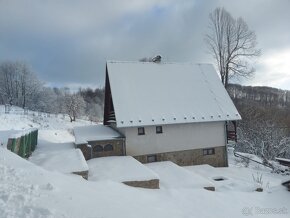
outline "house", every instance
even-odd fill
[[[213,166],[227,166],[227,141],[235,136],[232,129],[229,137],[227,133],[227,123],[241,119],[241,117],[221,82],[219,77],[213,66],[208,64],[149,62],[130,62],[108,61],[106,67],[105,99],[104,116],[103,124],[112,128],[123,136],[125,146],[124,155],[129,155],[144,163],[169,160],[181,165],[209,164]]]

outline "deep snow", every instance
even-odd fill
[[[95,158],[88,161],[89,171],[89,180],[92,181],[108,180],[120,182],[133,181],[146,181],[155,179],[159,179],[158,175],[135,159],[130,156],[115,156],[111,157],[107,157]]]
[[[204,217],[208,218],[225,217],[243,217],[247,216],[256,217],[289,217],[290,211],[290,193],[281,185],[281,181],[286,181],[289,177],[271,173],[269,169],[253,164],[246,168],[230,153],[230,168],[214,168],[207,165],[184,167],[179,171],[174,167],[162,167],[163,164],[156,164],[155,172],[160,179],[161,189],[153,190],[130,187],[118,182],[107,179],[95,181],[87,181],[76,175],[62,173],[55,169],[45,169],[20,157],[0,146],[0,218],[37,218],[41,217],[72,218],[110,218],[114,217],[123,218],[147,217],[170,218],[181,218]],[[72,124],[67,120],[60,117],[46,117],[37,123],[33,123],[33,117],[28,116],[0,114],[0,124],[2,130],[18,129],[22,127],[39,127],[39,144],[32,157],[42,154],[48,154],[53,151],[58,152],[74,149],[73,144],[74,138],[69,131],[73,126],[89,124],[82,120]],[[196,186],[189,176],[191,172],[214,184],[216,188],[215,192],[205,190],[201,187]],[[263,174],[263,182],[264,192],[255,192],[256,185],[253,181],[252,175]],[[213,178],[223,177],[224,181],[214,181]],[[65,160],[62,164],[66,165]],[[182,178],[187,174],[186,178]]]

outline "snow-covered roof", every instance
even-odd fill
[[[239,120],[241,117],[221,82],[217,73],[211,64],[175,63],[133,62],[129,62],[107,61],[107,67],[116,118],[116,123],[117,127],[143,126],[182,123],[204,122],[234,120]]]
[[[76,127],[73,129],[75,137],[75,142],[76,144],[80,144],[85,143],[89,141],[108,140],[122,137],[118,132],[114,130],[110,127],[102,125],[90,125],[86,126],[80,126]]]
[[[181,188],[179,187],[195,188],[214,187],[214,184],[208,179],[200,175],[193,172],[187,170],[183,167],[181,167],[174,163],[170,161],[163,161],[161,162],[157,162],[146,164],[145,165],[153,171],[159,176],[160,180],[160,185],[161,187],[170,188]]]
[[[38,153],[38,155],[32,155],[29,160],[37,165],[38,165],[48,170],[61,172],[64,173],[68,173],[79,172],[88,171],[88,166],[80,149],[65,149],[67,150],[62,150],[52,151],[45,153]]]
[[[278,161],[282,161],[289,162],[290,164],[290,159],[282,158],[276,157],[275,159]]]
[[[103,157],[91,159],[87,161],[89,168],[89,180],[93,181],[106,180],[110,180],[118,182],[139,181],[144,181],[156,179],[160,179],[159,178],[156,173],[151,170],[132,157],[130,156],[114,156],[110,157]]]

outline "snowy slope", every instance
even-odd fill
[[[207,218],[228,217],[244,218],[245,216],[274,218],[289,217],[290,211],[290,193],[280,183],[290,177],[271,173],[269,169],[250,164],[248,168],[239,165],[231,154],[229,158],[231,163],[229,168],[213,168],[209,166],[184,167],[180,170],[170,167],[164,167],[160,164],[155,168],[160,179],[161,189],[157,190],[151,190],[129,187],[119,182],[115,182],[111,180],[87,181],[76,175],[65,174],[61,173],[61,165],[67,164],[65,159],[48,170],[41,167],[40,161],[38,166],[14,154],[0,146],[0,218],[80,218],[115,218],[133,218],[137,217],[146,218],[150,217],[167,218],[181,218],[203,217]],[[48,117],[35,123],[30,116],[0,114],[1,130],[21,129],[23,127],[39,127],[39,144],[31,158],[38,158],[42,155],[54,157],[55,153],[64,153],[74,150],[73,144],[74,138],[70,131],[72,126],[89,124],[83,120],[72,124],[68,120],[64,120],[60,117]],[[215,192],[205,190],[192,180],[197,175],[214,184],[216,188]],[[255,185],[252,178],[257,172],[263,174],[264,192],[259,193],[254,191]],[[224,181],[213,181],[217,177],[225,177]],[[189,176],[192,171],[194,176]]]
[[[31,163],[4,149],[0,148],[0,211],[1,217],[8,218],[17,217],[21,218],[36,217],[64,217],[75,218],[84,217],[86,218],[97,217],[109,218],[114,217],[122,218],[149,217],[169,218],[188,217],[205,217],[209,218],[224,217],[245,217],[245,213],[252,213],[254,217],[258,214],[257,208],[275,208],[280,209],[284,214],[270,214],[259,215],[259,217],[289,217],[290,206],[289,203],[290,198],[289,193],[281,186],[273,186],[270,192],[265,192],[259,193],[251,191],[245,191],[238,189],[226,192],[222,190],[213,192],[202,189],[195,189],[183,187],[171,189],[151,190],[130,187],[117,183],[108,181],[92,182],[87,181],[78,176],[70,176],[54,172],[50,172],[38,167]],[[244,176],[238,172],[231,172],[237,176],[240,174],[240,178]]]
[[[209,180],[193,172],[190,173],[189,171],[175,164],[170,161],[165,161],[163,162],[158,162],[146,164],[146,166],[159,175],[160,179],[160,187],[163,188],[198,188],[200,189],[206,187],[214,187],[214,184]]]
[[[157,175],[151,170],[132,157],[130,156],[112,156],[114,157],[109,157],[95,158],[88,161],[89,170],[89,180],[94,181],[104,180],[108,180],[120,182],[133,181],[146,181],[155,179],[159,179]]]
[[[25,116],[22,108],[16,107],[12,107],[12,111],[8,114],[5,114],[4,106],[0,104],[0,144],[7,145],[7,139],[13,134],[23,130],[33,128],[37,128],[40,130],[63,130],[67,132],[67,130],[72,131],[73,127],[78,126],[87,125],[91,123],[91,122],[83,120],[77,120],[77,122],[70,122],[68,117],[61,114],[56,114],[50,115],[45,113],[41,113],[30,111]]]

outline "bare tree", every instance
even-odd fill
[[[210,52],[213,56],[215,60],[223,83],[226,88],[230,78],[235,77],[251,77],[255,71],[253,67],[250,67],[249,61],[251,58],[259,56],[261,52],[260,50],[256,48],[257,42],[255,33],[249,29],[247,24],[242,18],[234,19],[229,12],[228,12],[223,8],[216,8],[209,16],[210,21],[209,24],[209,33],[205,35],[205,40],[208,46]]]
[[[18,80],[17,67],[16,63],[12,62],[2,62],[0,66],[0,89],[2,97],[3,98],[5,103],[9,103],[10,105],[14,104],[17,97],[19,93],[18,92]]]
[[[19,106],[26,107],[27,101],[31,101],[33,95],[37,94],[42,84],[31,70],[26,63],[18,62],[13,62],[7,61],[0,64],[0,93],[3,103],[8,103],[11,105],[13,104]]]
[[[19,70],[19,80],[20,86],[21,100],[21,104],[22,108],[25,108],[27,106],[27,102],[28,102],[34,97],[32,96],[40,92],[40,90],[43,85],[43,84],[30,69],[27,64],[23,63],[17,63]]]
[[[243,118],[243,120],[239,122],[238,135],[238,141],[236,145],[236,150],[242,152],[254,154],[260,157],[266,165],[271,166],[274,170],[275,166],[271,163],[277,157],[290,158],[290,139],[288,129],[284,127],[282,122],[279,120],[278,116],[274,113],[268,108],[263,107],[258,104],[251,103],[244,106],[239,105],[239,108]]]
[[[85,106],[85,104],[84,100],[82,96],[78,94],[68,94],[68,92],[65,96],[64,103],[65,112],[69,115],[70,119],[71,122],[75,121],[77,116],[81,113]]]

